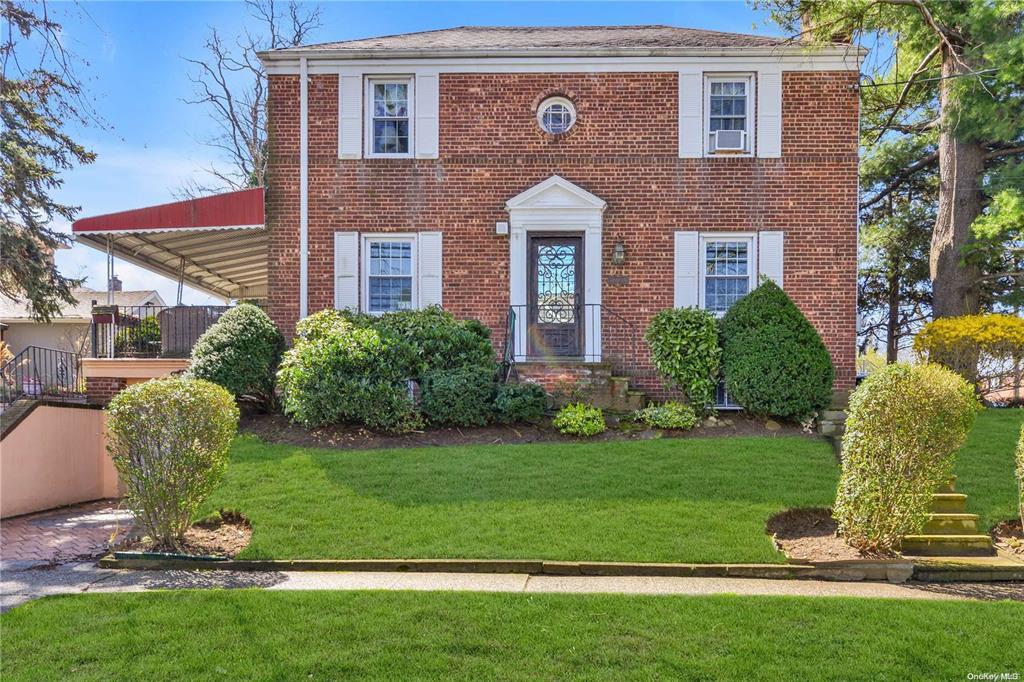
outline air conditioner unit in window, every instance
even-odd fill
[[[745,151],[745,144],[746,132],[742,130],[719,130],[712,133],[712,151],[717,152],[741,152]]]

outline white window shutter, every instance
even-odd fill
[[[675,308],[690,307],[698,307],[699,303],[698,289],[699,267],[700,254],[699,249],[699,234],[695,231],[676,231],[674,235],[674,304]]]
[[[703,75],[699,72],[679,71],[679,157],[684,158],[700,158],[703,154],[703,122],[702,118],[703,86]]]
[[[334,264],[335,284],[334,305],[335,309],[344,309],[359,310],[359,236],[357,232],[334,232]]]
[[[420,308],[442,304],[442,232],[420,232],[417,239],[419,304]]]
[[[414,91],[415,103],[415,122],[414,133],[415,157],[429,159],[438,158],[439,142],[439,74],[417,74]]]
[[[779,287],[783,287],[784,258],[784,233],[780,231],[763,231],[758,233],[758,247],[759,275],[767,276],[776,283]]]
[[[782,90],[781,73],[777,71],[760,71],[758,75],[757,90],[757,156],[762,157],[771,157],[776,158],[781,156],[782,120],[781,112],[782,108],[781,98]]]
[[[339,77],[339,158],[346,159],[357,159],[362,157],[362,124],[363,102],[363,76],[359,73],[350,73],[342,72]]]

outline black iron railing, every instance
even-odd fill
[[[93,356],[99,358],[180,358],[189,356],[196,340],[228,310],[231,306],[93,306],[92,341]]]
[[[0,367],[0,408],[8,406],[21,398],[42,399],[74,402],[83,400],[85,393],[85,383],[81,371],[80,356],[72,352],[49,348],[29,346]]]
[[[539,361],[576,360],[586,362],[609,362],[617,373],[631,377],[636,372],[640,338],[637,328],[619,313],[602,304],[566,304],[554,302],[535,306],[521,305],[510,306],[507,313],[503,357],[504,373],[506,377],[516,375],[516,360]]]

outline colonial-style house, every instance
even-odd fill
[[[174,206],[78,221],[78,239],[227,298],[263,298],[270,314],[288,336],[300,318],[324,308],[349,308],[375,313],[440,304],[459,317],[476,317],[492,329],[496,350],[515,363],[519,376],[551,384],[608,367],[651,395],[663,395],[641,336],[654,313],[671,306],[700,306],[720,314],[767,276],[782,286],[820,332],[835,362],[837,390],[854,386],[857,267],[858,74],[861,51],[849,45],[809,46],[783,39],[663,26],[467,27],[274,50],[260,54],[268,75],[269,183],[262,198],[250,191]]]

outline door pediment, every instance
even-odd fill
[[[599,213],[603,212],[607,203],[597,196],[557,175],[555,175],[506,201],[506,208],[509,212],[524,211],[593,211]]]

